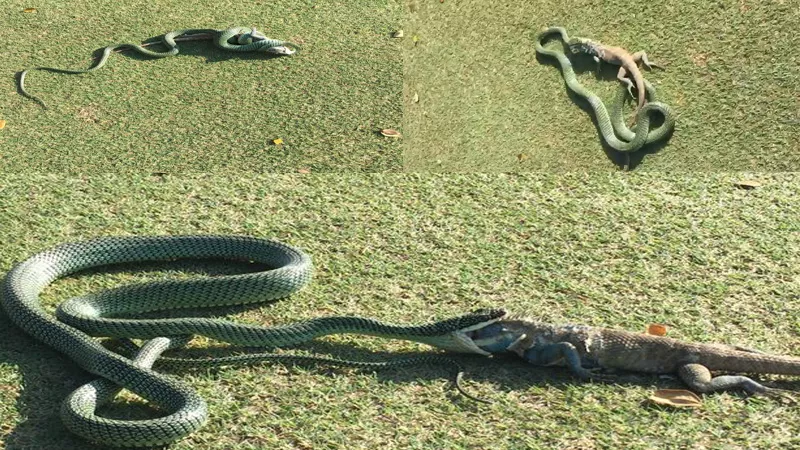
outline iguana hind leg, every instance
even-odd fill
[[[653,67],[665,70],[664,66],[649,61],[647,54],[643,51],[639,51],[632,55],[633,59],[637,62],[641,61],[643,65],[649,69],[652,69]]]
[[[700,364],[693,363],[684,365],[679,368],[679,376],[689,387],[698,392],[705,393],[722,390],[728,390],[741,389],[750,394],[764,394],[772,390],[745,376],[731,375],[712,377],[711,373],[708,368]]]

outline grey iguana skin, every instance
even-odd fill
[[[766,387],[745,376],[727,375],[712,377],[710,371],[790,375],[800,376],[800,357],[772,355],[739,347],[720,344],[706,344],[686,342],[666,337],[611,329],[576,325],[556,325],[538,322],[529,319],[510,316],[469,334],[474,343],[486,351],[497,353],[509,351],[534,364],[544,366],[555,365],[566,366],[576,375],[583,379],[608,377],[595,373],[599,369],[617,369],[647,373],[676,374],[694,391],[704,393],[721,390],[742,389],[751,394],[763,394],[776,393],[781,390]]]

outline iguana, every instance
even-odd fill
[[[791,375],[800,376],[800,357],[771,355],[737,346],[691,343],[656,335],[577,325],[555,325],[537,322],[526,318],[508,316],[492,324],[470,332],[469,336],[478,347],[490,353],[513,352],[532,364],[546,366],[555,365],[566,366],[581,379],[609,379],[598,370],[613,369],[663,374],[677,374],[694,392],[705,393],[720,390],[742,389],[751,394],[783,394],[782,390],[766,387],[745,376],[727,375],[712,377],[711,371]]]
[[[643,76],[638,66],[639,61],[649,69],[656,68],[664,69],[659,65],[651,62],[645,52],[641,51],[631,54],[621,47],[607,46],[589,39],[581,38],[573,38],[569,43],[570,50],[574,53],[583,53],[592,55],[594,60],[598,65],[598,73],[602,61],[620,66],[617,77],[622,83],[627,85],[631,97],[638,98],[634,118],[645,104],[646,94]],[[635,85],[637,92],[637,97],[633,94],[632,90]],[[633,80],[626,78],[628,73]]]

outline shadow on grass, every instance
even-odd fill
[[[607,158],[621,169],[628,165],[628,170],[632,170],[642,163],[646,155],[657,153],[666,146],[674,133],[674,129],[665,137],[659,141],[648,144],[634,152],[620,152],[611,147],[602,136],[594,110],[587,100],[573,92],[564,80],[564,87],[571,101],[580,107],[591,119]],[[597,65],[589,55],[581,55],[571,59],[575,73],[579,75],[588,72],[597,73]],[[602,63],[599,75],[600,80],[618,83],[617,74],[619,67],[608,63]],[[554,67],[561,74],[561,67],[558,61],[553,57],[536,53],[537,62]],[[655,128],[663,124],[663,117],[651,119],[651,128]],[[568,47],[562,43],[564,51],[569,55]]]
[[[369,350],[342,343],[318,340],[284,349],[297,354],[318,356],[363,362],[386,362],[431,355],[443,356],[458,363],[465,370],[462,385],[468,394],[478,395],[470,390],[470,384],[474,382],[489,384],[499,393],[520,392],[528,390],[532,386],[544,386],[562,390],[568,387],[590,383],[613,384],[617,386],[652,386],[656,389],[686,389],[685,385],[675,376],[666,377],[657,375],[622,371],[609,371],[605,373],[613,378],[607,382],[596,381],[586,382],[578,379],[565,367],[537,367],[523,361],[515,355],[498,355],[488,358],[479,355],[457,354],[438,352],[407,352],[401,353]],[[353,370],[376,374],[378,379],[396,384],[409,384],[420,380],[445,379],[450,381],[445,393],[452,401],[462,405],[478,405],[473,400],[465,397],[458,392],[453,383],[458,369],[443,362],[391,368],[365,369],[354,369],[340,368],[323,363],[307,363],[297,364],[272,361],[262,361],[250,364],[279,364],[289,367],[298,366],[315,368],[318,373],[331,374],[339,373],[343,370]],[[231,347],[217,347],[208,349],[190,349],[181,351],[181,357],[199,358],[227,356],[231,355]],[[783,379],[766,384],[770,386],[794,391],[800,389],[800,381]],[[212,373],[219,369],[198,368],[185,370],[185,372]],[[745,400],[748,395],[737,391],[728,391],[729,394],[738,396]],[[497,401],[485,393],[478,396],[490,401]],[[246,354],[241,348],[236,348],[237,353]],[[247,349],[263,353],[264,349]],[[642,405],[654,406],[646,401]],[[719,395],[714,393],[706,395]]]

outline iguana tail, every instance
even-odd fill
[[[774,355],[748,351],[720,349],[710,345],[704,345],[703,352],[696,362],[705,366],[710,370],[734,372],[791,375],[800,376],[800,358],[789,356]]]

